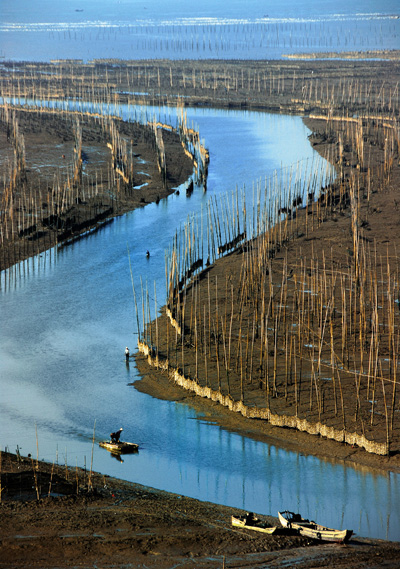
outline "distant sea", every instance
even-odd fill
[[[217,0],[74,0],[0,0],[0,60],[27,61],[49,61],[57,59],[80,59],[86,62],[95,59],[152,59],[157,58],[180,59],[279,59],[288,54],[298,53],[382,50],[400,49],[400,0],[265,0],[232,0],[228,2]]]

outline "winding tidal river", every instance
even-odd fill
[[[317,159],[307,140],[308,132],[300,118],[255,113],[197,110],[188,112],[188,120],[195,124],[210,151],[210,166],[207,194],[198,188],[189,199],[184,192],[123,216],[101,230],[65,248],[43,254],[0,275],[0,446],[14,452],[18,446],[23,454],[36,455],[37,442],[40,459],[90,467],[94,427],[93,468],[103,473],[162,489],[210,501],[275,515],[278,509],[296,510],[331,527],[347,527],[362,535],[394,540],[400,540],[400,475],[347,466],[339,462],[321,460],[248,439],[205,422],[186,404],[161,401],[139,392],[131,384],[140,379],[133,363],[125,367],[124,346],[135,349],[137,338],[128,252],[129,247],[136,291],[148,283],[150,295],[156,285],[158,305],[163,304],[165,288],[165,254],[176,231],[194,211],[200,214],[210,196],[218,196],[244,186],[251,201],[255,184],[278,169],[297,163],[310,164]],[[124,429],[124,438],[140,444],[140,452],[119,462],[96,443],[121,425]],[[145,255],[146,248],[152,252],[148,260]]]

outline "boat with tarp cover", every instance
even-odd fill
[[[277,530],[277,526],[273,526],[266,521],[258,518],[251,512],[250,512],[245,515],[241,516],[231,516],[231,522],[233,527],[243,528],[260,532],[268,534],[274,534]]]

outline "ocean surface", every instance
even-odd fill
[[[329,0],[280,1],[236,0],[229,2],[206,0],[196,2],[190,0],[65,0],[0,0],[0,57],[6,60],[49,61],[55,59],[141,59],[145,58],[194,59],[280,59],[286,54],[337,51],[357,51],[395,49],[400,48],[400,2],[396,0],[333,1]]]

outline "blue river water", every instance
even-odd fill
[[[290,452],[276,446],[251,440],[208,423],[185,404],[161,401],[139,392],[131,384],[139,379],[134,363],[126,368],[123,353],[126,344],[133,350],[137,341],[135,315],[128,254],[129,249],[136,292],[147,283],[152,303],[159,308],[165,297],[164,257],[177,227],[182,226],[193,212],[201,213],[208,199],[242,187],[252,196],[254,182],[292,164],[317,160],[307,140],[307,131],[300,118],[245,112],[230,112],[211,110],[188,110],[188,120],[197,126],[210,152],[210,168],[207,194],[198,188],[189,199],[184,192],[125,215],[100,231],[58,251],[51,251],[1,274],[0,307],[0,445],[14,451],[18,444],[23,454],[36,455],[37,442],[41,459],[89,467],[93,447],[93,469],[107,474],[209,501],[276,515],[278,508],[297,510],[332,527],[351,527],[357,534],[399,540],[400,476]],[[139,454],[125,457],[121,463],[97,445],[98,441],[120,426],[124,427],[124,438],[140,444]],[[151,257],[146,259],[145,250],[150,249]]]
[[[400,540],[400,476],[294,453],[270,444],[253,441],[208,423],[185,404],[161,401],[137,391],[132,384],[140,378],[133,364],[126,368],[123,352],[127,344],[133,351],[137,336],[128,252],[129,248],[136,291],[147,284],[156,308],[164,303],[164,258],[176,230],[195,212],[200,215],[210,196],[218,196],[244,186],[250,200],[254,186],[278,169],[315,163],[316,157],[307,140],[307,131],[300,118],[254,113],[188,110],[188,118],[198,127],[211,156],[207,195],[198,189],[188,199],[184,192],[119,218],[100,231],[58,251],[50,251],[0,274],[0,447],[36,456],[37,447],[40,459],[90,467],[93,450],[93,468],[102,473],[210,501],[275,515],[280,508],[296,510],[331,527],[350,527],[359,535]],[[398,0],[316,1],[233,0],[228,4],[216,1],[159,0],[0,0],[0,75],[2,61],[112,58],[277,59],[294,52],[399,49],[400,8]],[[140,452],[119,462],[96,443],[118,427],[124,426],[124,438],[140,444]],[[151,258],[145,258],[145,249],[151,249]]]

